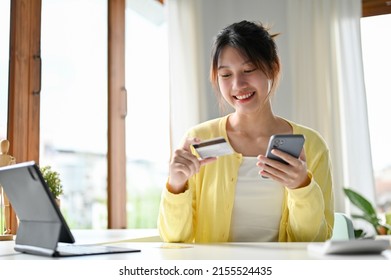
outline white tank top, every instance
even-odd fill
[[[284,187],[270,179],[262,178],[259,173],[259,167],[256,166],[257,157],[243,157],[242,163],[239,169],[234,202],[231,224],[230,241],[235,242],[255,242],[278,241],[279,226],[282,212],[282,202],[284,198]]]

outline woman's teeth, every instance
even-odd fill
[[[243,95],[237,96],[235,96],[236,99],[241,100],[246,99],[250,97],[255,93],[253,92]]]

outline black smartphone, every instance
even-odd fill
[[[277,149],[287,153],[297,158],[299,157],[304,145],[305,139],[304,135],[300,134],[277,134],[271,136],[268,146],[266,154],[267,157],[281,162],[287,164],[283,159],[272,154],[271,151],[273,149]]]

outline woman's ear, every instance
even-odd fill
[[[271,90],[272,84],[272,80],[270,79],[268,79],[268,93],[269,95]]]

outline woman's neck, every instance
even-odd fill
[[[269,137],[274,134],[291,133],[292,129],[290,125],[286,121],[270,112],[244,114],[244,113],[235,112],[229,117],[227,129],[233,133],[237,133],[245,135],[251,138],[265,137]]]

